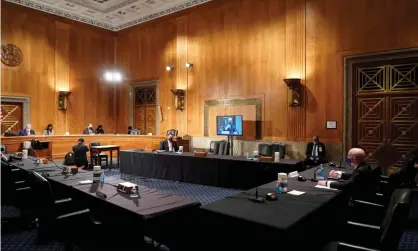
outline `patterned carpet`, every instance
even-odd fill
[[[193,184],[162,180],[121,174],[117,168],[105,170],[106,180],[118,179],[122,179],[144,186],[161,190],[173,194],[184,196],[199,201],[204,205],[238,193],[240,190],[229,189]],[[64,250],[64,244],[55,242],[46,244],[36,244],[38,229],[29,229],[17,233],[1,234],[1,250],[6,251],[59,251]],[[413,223],[413,228],[405,232],[399,244],[399,251],[414,251],[418,250],[418,226]],[[14,207],[1,206],[1,213],[2,217],[18,217],[19,213]],[[410,216],[413,222],[418,222],[418,194],[413,200],[413,205]],[[154,244],[154,250],[164,251],[169,249],[162,245]],[[146,238],[146,242],[150,243],[150,239]]]

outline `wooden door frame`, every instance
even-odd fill
[[[135,99],[135,89],[137,88],[150,87],[154,87],[155,85],[156,91],[156,122],[156,135],[160,135],[159,131],[160,127],[160,125],[159,121],[161,121],[160,112],[158,112],[158,109],[160,109],[159,85],[159,80],[152,80],[150,81],[133,81],[129,86],[129,125],[133,126],[134,121]]]
[[[344,116],[343,145],[342,158],[344,158],[347,152],[353,145],[352,137],[353,135],[353,123],[352,119],[353,111],[353,85],[354,83],[352,78],[353,74],[353,66],[358,63],[371,62],[380,60],[384,60],[405,59],[413,57],[418,57],[418,48],[409,48],[407,49],[403,49],[397,50],[387,51],[376,53],[365,54],[348,56],[344,57],[344,78],[343,82],[344,96]]]
[[[21,96],[17,96],[1,95],[0,98],[1,102],[21,103],[22,105],[23,110],[22,113],[22,122],[23,126],[26,126],[29,122],[30,124],[30,105],[31,101],[30,97]]]

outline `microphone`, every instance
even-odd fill
[[[27,150],[31,150],[34,154],[36,159],[35,160],[34,164],[40,165],[39,164],[41,163],[40,158],[36,151],[32,148],[31,148]]]
[[[340,160],[338,168],[345,168],[342,166],[343,156]]]
[[[62,174],[68,174],[69,172],[69,168],[64,166],[64,167],[59,166],[50,158],[47,159],[55,165],[55,166],[63,171]]]
[[[265,199],[264,199],[261,197],[259,197],[259,193],[258,190],[259,186],[257,185],[255,189],[256,189],[255,192],[255,197],[251,198],[247,198],[251,201],[257,203],[265,203]],[[270,167],[268,166],[267,165],[263,171],[264,172]]]

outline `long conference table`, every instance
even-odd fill
[[[249,189],[254,187],[277,179],[277,174],[281,172],[288,173],[302,168],[302,162],[297,160],[282,160],[278,163],[274,162],[248,160],[242,156],[226,156],[220,155],[194,156],[194,153],[186,152],[182,154],[165,152],[147,152],[139,150],[126,150],[120,152],[120,169],[121,173],[150,178],[154,178],[168,180],[229,188],[242,189]]]
[[[63,159],[66,154],[72,151],[72,146],[76,144],[79,138],[83,138],[87,146],[92,142],[99,142],[103,145],[119,145],[121,150],[134,149],[159,149],[161,141],[167,138],[163,136],[136,135],[118,134],[90,135],[74,134],[69,135],[60,135],[44,136],[40,135],[24,136],[1,136],[1,144],[6,146],[8,152],[20,152],[23,148],[23,142],[27,141],[38,140],[48,146],[45,149],[37,150],[37,154],[41,157],[46,157],[56,159]],[[184,151],[189,151],[189,140],[182,139],[178,139],[177,144],[184,147]]]
[[[204,236],[209,235],[210,229],[218,229],[211,234],[211,238],[218,242],[206,242],[205,250],[213,250],[230,247],[236,250],[250,246],[255,247],[259,250],[275,248],[281,250],[315,250],[334,238],[336,233],[340,235],[344,233],[342,225],[345,219],[348,200],[348,193],[334,189],[316,188],[317,183],[309,180],[302,182],[296,178],[288,179],[288,191],[297,190],[305,193],[301,195],[279,194],[277,201],[268,201],[264,203],[254,203],[248,199],[255,196],[255,188],[201,207],[199,220],[197,224],[205,226],[203,229],[197,228],[193,230]],[[265,198],[266,193],[275,191],[276,182],[271,182],[259,187],[259,195]],[[303,177],[312,178],[315,169],[310,169],[300,173]],[[326,173],[330,171],[331,167],[325,167]]]
[[[151,229],[156,228],[151,224],[161,224],[165,226],[168,224],[178,224],[185,216],[198,209],[201,204],[198,202],[188,198],[163,192],[159,190],[143,186],[138,187],[139,197],[132,198],[128,195],[117,191],[116,186],[120,183],[125,181],[120,179],[106,180],[104,184],[97,183],[89,184],[80,184],[80,181],[92,180],[93,176],[92,172],[80,169],[77,174],[63,174],[62,170],[62,166],[58,166],[53,163],[43,164],[35,164],[34,159],[30,158],[19,161],[10,162],[13,166],[27,172],[36,172],[41,174],[48,180],[57,199],[61,199],[69,196],[73,198],[78,206],[90,209],[95,217],[104,223],[108,225],[121,227],[125,232],[130,226],[134,227],[136,236],[143,236]],[[96,190],[106,194],[107,198],[103,199],[96,196]],[[137,238],[134,243],[137,248],[140,244]],[[77,233],[80,234],[89,234],[87,233]]]

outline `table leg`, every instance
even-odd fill
[[[117,163],[119,169],[120,167],[120,148],[118,148],[117,151],[118,156],[117,157]]]
[[[113,156],[112,155],[113,151],[114,150],[110,149],[110,167],[108,168],[112,168],[113,162]]]

